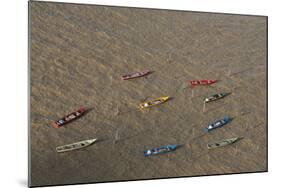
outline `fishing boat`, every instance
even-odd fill
[[[207,85],[209,85],[213,84],[217,82],[217,80],[191,80],[190,82],[191,86]]]
[[[242,138],[240,137],[233,137],[235,138],[231,138],[217,141],[213,143],[207,144],[208,149],[212,149],[225,146],[232,144]]]
[[[207,128],[204,129],[208,132],[215,129],[223,126],[230,122],[230,121],[233,119],[228,116],[226,116],[222,119],[218,120],[213,123],[209,124]]]
[[[61,146],[56,147],[56,151],[59,153],[64,152],[71,151],[79,149],[84,148],[91,145],[92,144],[97,141],[96,137],[95,139],[92,139],[81,141],[74,143]]]
[[[156,105],[161,104],[167,101],[170,97],[168,96],[162,96],[162,97],[152,100],[153,101],[144,102],[140,104],[139,103],[139,108],[142,108],[140,109],[151,107]]]
[[[131,79],[145,76],[151,73],[152,73],[152,72],[148,70],[143,70],[145,71],[137,72],[121,76],[122,81],[123,80],[127,80]]]
[[[168,146],[163,146],[161,147],[148,150],[146,150],[144,151],[144,155],[145,157],[153,155],[162,154],[176,150],[176,148],[179,146],[175,145],[166,145]]]
[[[86,109],[82,107],[83,108],[81,108],[78,110],[69,114],[53,123],[52,125],[56,128],[62,127],[64,125],[80,117],[87,111]]]
[[[204,100],[205,103],[208,103],[222,98],[230,94],[231,93],[218,93],[220,94],[215,94],[209,97],[206,97]]]

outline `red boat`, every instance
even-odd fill
[[[190,82],[191,86],[204,85],[209,85],[217,82],[217,80],[193,80],[191,81]]]
[[[148,70],[144,70],[144,71],[132,73],[132,74],[123,75],[121,78],[124,80],[127,80],[140,77],[145,76],[151,73],[152,72]]]
[[[81,108],[78,110],[74,112],[69,114],[62,118],[52,124],[55,128],[57,128],[61,127],[66,124],[80,117],[87,111],[86,109],[82,107],[83,108]]]

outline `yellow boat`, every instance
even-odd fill
[[[168,96],[162,96],[164,97],[160,97],[151,101],[141,103],[140,105],[139,103],[139,108],[143,109],[144,108],[148,108],[156,105],[161,104],[167,101],[170,97]]]

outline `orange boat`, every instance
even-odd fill
[[[83,115],[84,115],[87,110],[86,109],[82,107],[83,108],[81,108],[78,110],[69,114],[53,123],[52,125],[56,128],[62,127],[64,125],[76,119],[77,119]]]
[[[191,80],[190,82],[191,86],[204,85],[210,85],[217,82],[217,80]]]

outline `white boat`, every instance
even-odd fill
[[[65,145],[56,147],[56,150],[58,153],[70,151],[79,149],[84,148],[92,144],[97,141],[96,137],[95,139],[91,139],[77,142],[70,144]]]
[[[230,144],[232,144],[237,141],[243,138],[241,137],[235,137],[233,138],[226,139],[218,141],[217,141],[213,143],[211,143],[207,145],[208,149],[212,149],[220,147],[226,146]]]

